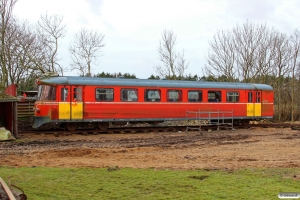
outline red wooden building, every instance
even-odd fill
[[[16,97],[16,90],[17,86],[18,85],[14,84],[8,87],[5,91],[6,92],[0,92],[0,127],[6,127],[4,128],[8,130],[17,138],[18,136],[18,128],[17,123],[18,125],[17,116],[17,103],[20,99]]]

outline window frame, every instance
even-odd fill
[[[57,93],[56,95],[57,88],[56,86],[50,85],[39,85],[41,86],[37,89],[39,89],[38,100],[45,101],[45,100],[48,101],[55,101],[57,98]]]
[[[95,101],[98,102],[113,102],[114,100],[114,88],[95,88]],[[98,97],[97,99],[97,95],[104,95],[106,99],[105,100],[103,96],[103,99],[99,98]],[[105,93],[97,93],[98,89],[101,90],[105,90]],[[111,93],[107,93],[107,90],[111,90],[113,92]],[[111,99],[106,96],[111,95],[112,95],[112,99]]]
[[[60,91],[60,95],[61,95],[60,101],[64,102],[68,102],[69,100],[68,96],[69,94],[69,88],[67,87],[62,87]]]
[[[144,101],[147,102],[161,102],[161,90],[159,89],[145,89],[144,92]],[[152,92],[153,91],[158,92],[159,98],[149,98],[148,96],[148,92]]]
[[[207,93],[207,101],[210,102],[222,102],[222,91],[218,90],[208,90]],[[210,94],[214,94],[213,93],[215,94],[213,100],[211,97],[210,99]],[[217,94],[219,95],[216,95]]]
[[[138,100],[138,89],[136,88],[121,88],[120,91],[120,101],[123,102],[137,102]],[[127,94],[127,98],[124,97],[123,94],[124,96],[124,91],[126,91],[127,89],[127,92],[132,91],[134,91],[136,98],[129,98],[128,96],[128,92]]]
[[[169,89],[165,92],[167,92],[167,102],[182,102],[182,90],[174,89]],[[178,93],[178,98],[177,99],[173,98],[170,98],[170,92],[174,92],[177,91]]]
[[[82,102],[82,87],[74,87],[73,92],[73,101],[77,101]]]
[[[202,102],[203,100],[203,91],[201,90],[188,90],[187,95],[188,102]],[[197,92],[198,96],[198,99],[195,99],[195,101],[193,100],[194,99],[189,97],[190,92]]]
[[[248,103],[252,103],[253,101],[253,92],[252,91],[248,91]]]
[[[231,103],[235,103],[240,102],[240,92],[238,91],[226,91],[226,102]],[[229,95],[229,93],[234,93],[231,95]],[[234,95],[234,94],[238,94],[239,95]],[[231,99],[232,97],[232,101]]]

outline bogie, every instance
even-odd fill
[[[106,129],[109,127],[109,123],[107,122],[101,122],[97,123],[97,128],[102,131],[108,130]]]
[[[68,131],[74,131],[78,128],[78,124],[76,123],[67,123],[66,122],[65,127]]]

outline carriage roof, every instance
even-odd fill
[[[146,87],[153,87],[160,88],[158,87],[177,88],[197,88],[218,89],[237,89],[260,90],[274,90],[271,86],[264,84],[245,83],[235,82],[219,82],[197,81],[193,81],[171,80],[164,80],[142,79],[137,79],[115,78],[110,78],[88,77],[66,76],[57,76],[55,77],[43,77],[38,80],[38,84],[53,85],[74,85],[78,86],[82,85],[105,86],[130,86],[135,87],[139,86]]]

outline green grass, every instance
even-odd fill
[[[9,176],[12,183],[22,188],[29,199],[33,200],[37,199],[50,200],[68,199],[72,200],[79,199],[143,199],[182,199],[186,200],[191,199],[268,199],[277,199],[278,192],[300,192],[299,181],[297,177],[300,173],[300,169],[246,169],[234,171],[230,171],[216,170],[212,171],[198,170],[171,170],[137,169],[125,168],[114,171],[109,171],[105,168],[46,168],[42,167],[30,168],[22,168],[0,167],[0,176],[7,182]]]

